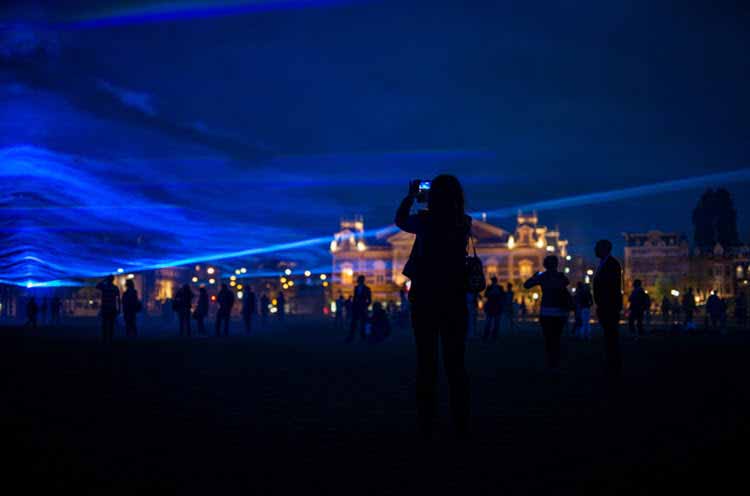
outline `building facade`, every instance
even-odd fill
[[[637,279],[642,280],[644,289],[659,299],[674,288],[680,288],[690,275],[690,248],[686,236],[672,232],[651,231],[643,233],[623,233],[625,240],[623,269],[626,295],[633,287],[633,281]]]
[[[346,296],[351,295],[358,276],[364,275],[376,301],[399,301],[399,291],[403,288],[408,289],[408,279],[401,273],[408,259],[415,236],[409,233],[387,230],[366,239],[363,218],[358,217],[352,220],[343,220],[330,245],[332,260],[332,295],[335,299],[339,292]],[[543,259],[548,255],[557,255],[560,260],[561,270],[569,274],[570,278],[582,277],[580,259],[568,254],[568,241],[561,238],[559,231],[539,224],[537,213],[525,214],[519,213],[516,218],[516,225],[512,232],[480,220],[473,220],[472,231],[477,254],[483,262],[486,278],[496,276],[501,283],[513,283],[518,295],[522,283],[542,268]]]

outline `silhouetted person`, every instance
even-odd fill
[[[192,301],[194,297],[194,294],[188,284],[184,284],[179,291],[175,299],[179,321],[179,335],[191,337],[191,319]]]
[[[209,297],[205,287],[200,287],[199,292],[197,305],[194,311],[194,317],[196,321],[198,333],[201,335],[206,335],[205,323],[205,319],[208,315],[209,311]]]
[[[368,309],[372,301],[371,292],[370,288],[365,283],[365,277],[361,275],[357,279],[357,284],[354,289],[352,303],[352,316],[350,324],[350,332],[346,341],[350,342],[354,339],[357,329],[362,340],[366,340],[366,335],[365,330],[368,317]]]
[[[591,327],[590,323],[591,307],[593,304],[593,299],[590,291],[589,286],[580,281],[576,284],[576,290],[574,298],[574,302],[576,311],[576,317],[578,324],[577,335],[580,339],[590,341],[591,339]]]
[[[35,297],[31,296],[27,302],[26,307],[26,312],[27,320],[24,326],[30,326],[34,329],[38,328],[37,327],[38,307],[36,302]]]
[[[389,319],[380,301],[373,304],[373,308],[371,322],[371,328],[370,343],[380,343],[388,337],[390,336],[391,330]]]
[[[469,380],[464,361],[467,326],[466,292],[467,284],[465,269],[467,244],[471,228],[471,218],[464,213],[464,192],[457,178],[441,174],[433,180],[427,199],[427,209],[414,214],[409,213],[418,193],[418,181],[411,182],[408,194],[402,201],[396,214],[395,224],[404,231],[415,234],[416,238],[403,272],[411,281],[409,300],[416,347],[417,363],[416,387],[418,420],[421,434],[427,438],[431,437],[437,410],[438,358],[439,341],[442,341],[442,355],[450,392],[450,405],[454,426],[458,435],[462,437],[468,435],[470,410]]]
[[[112,342],[114,334],[115,322],[116,318],[120,311],[120,295],[119,290],[114,283],[114,276],[109,274],[105,279],[98,283],[96,287],[101,291],[101,297],[100,312],[102,323],[102,338],[104,342]]]
[[[44,326],[45,325],[49,322],[48,315],[49,306],[49,302],[47,297],[43,297],[42,300],[40,311],[41,322]]]
[[[51,303],[52,323],[58,326],[61,322],[62,302],[59,296],[54,296]]]
[[[285,318],[285,313],[286,309],[285,302],[285,296],[283,292],[279,290],[277,297],[277,311],[279,320],[283,322]]]
[[[217,300],[219,307],[217,311],[215,324],[216,336],[220,336],[221,334],[222,322],[223,324],[223,332],[226,337],[229,333],[229,326],[232,308],[234,304],[234,293],[228,288],[226,284],[221,284],[221,288],[217,296]]]
[[[345,301],[346,301],[342,293],[340,291],[336,300],[335,325],[336,329],[343,329],[344,323]]]
[[[558,370],[560,366],[560,339],[571,308],[571,299],[567,289],[569,282],[568,278],[562,273],[558,271],[559,261],[557,257],[553,255],[546,256],[543,263],[545,271],[536,273],[524,283],[524,289],[530,289],[537,285],[541,287],[542,297],[540,309],[540,321],[545,341],[545,347],[547,366],[550,370]]]
[[[505,302],[503,308],[503,314],[507,317],[509,330],[509,333],[513,334],[515,330],[515,316],[513,284],[509,282],[506,287],[505,296]]]
[[[602,328],[604,336],[606,370],[610,379],[618,380],[621,374],[622,362],[619,339],[619,322],[623,304],[622,291],[622,271],[620,263],[611,255],[612,245],[609,240],[601,240],[596,243],[595,254],[600,260],[593,281],[594,298],[597,308],[597,317]]]
[[[644,335],[644,317],[649,301],[649,299],[642,286],[641,280],[637,279],[633,281],[633,290],[629,298],[629,308],[628,321],[630,334],[635,336],[637,338]]]
[[[256,295],[249,287],[243,296],[242,307],[242,316],[246,334],[250,334],[252,330],[252,323],[254,316],[256,313]]]
[[[740,292],[735,299],[735,319],[737,324],[740,329],[745,329],[747,325],[748,312],[747,311],[747,298],[744,292]]]
[[[660,310],[662,315],[663,324],[666,325],[668,324],[671,316],[672,306],[670,300],[665,294],[662,299]]]
[[[265,326],[267,323],[270,301],[268,297],[265,292],[261,294],[260,303],[260,311],[261,315],[262,323]]]
[[[500,322],[505,301],[505,296],[503,288],[498,285],[497,277],[493,276],[491,279],[491,283],[486,289],[484,293],[485,301],[484,307],[485,319],[485,323],[483,337],[483,341],[487,342],[490,338],[494,341],[498,337]]]
[[[137,314],[141,309],[141,303],[138,298],[138,294],[135,288],[133,280],[129,279],[126,282],[126,289],[122,296],[122,306],[123,318],[125,325],[125,330],[126,336],[134,337],[137,336],[137,327],[136,320]]]
[[[724,307],[723,303],[715,292],[712,291],[706,303],[706,316],[709,323],[709,329],[711,332],[718,333],[720,329]]]
[[[694,329],[694,313],[696,308],[695,299],[693,292],[693,288],[688,288],[688,290],[684,293],[682,301],[682,309],[684,316],[684,322],[686,331],[690,331]]]

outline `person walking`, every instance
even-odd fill
[[[622,359],[619,340],[619,321],[623,305],[622,290],[622,271],[620,263],[611,255],[612,243],[608,240],[599,240],[595,246],[595,253],[600,261],[593,279],[594,300],[596,307],[597,317],[602,328],[604,336],[605,360],[607,377],[613,381],[618,381],[622,371]]]
[[[549,255],[543,260],[544,272],[538,272],[524,283],[524,289],[530,289],[538,285],[542,291],[542,298],[540,310],[540,321],[545,342],[546,362],[549,370],[558,371],[560,367],[560,342],[563,329],[573,305],[572,300],[567,288],[570,283],[567,277],[562,273],[558,271],[559,261],[555,255]]]
[[[486,342],[490,340],[494,341],[498,338],[501,317],[503,312],[503,305],[505,301],[505,295],[502,286],[498,285],[497,277],[491,276],[491,283],[486,289],[484,294],[485,300],[484,308],[485,318],[485,324],[484,328],[483,341]]]
[[[574,302],[579,325],[577,329],[577,335],[580,340],[591,341],[591,327],[590,323],[591,311],[591,307],[593,304],[593,299],[590,291],[589,286],[580,281],[576,284],[576,290],[574,298]]]
[[[629,304],[628,323],[630,333],[636,340],[644,335],[644,316],[648,303],[648,297],[644,290],[640,279],[633,280],[633,290],[629,298]]]
[[[120,313],[121,306],[119,289],[114,283],[114,276],[110,275],[98,283],[96,287],[100,290],[101,294],[100,307],[100,311],[102,330],[102,341],[110,344],[113,340],[116,316]]]
[[[221,283],[221,288],[217,296],[217,300],[219,307],[216,314],[215,329],[216,335],[217,337],[221,335],[222,323],[224,336],[229,336],[229,325],[231,317],[231,313],[235,297],[233,293],[225,283]]]
[[[409,298],[416,349],[417,372],[416,383],[417,416],[419,431],[424,439],[431,439],[437,413],[438,353],[440,345],[450,393],[450,408],[455,432],[460,439],[469,436],[470,404],[469,378],[465,365],[465,340],[467,331],[466,280],[466,251],[471,229],[471,218],[465,214],[463,189],[457,178],[449,175],[440,175],[433,180],[427,198],[427,209],[411,215],[411,209],[419,194],[419,181],[411,181],[407,195],[396,212],[395,223],[401,230],[417,235],[402,273],[411,280]]]
[[[209,311],[209,299],[207,291],[205,287],[201,286],[199,289],[199,293],[197,305],[194,311],[193,318],[196,320],[197,328],[199,335],[205,335],[207,334],[205,326],[205,319],[208,315]]]
[[[137,314],[141,309],[141,303],[138,298],[138,294],[132,279],[126,279],[126,289],[122,296],[122,305],[123,317],[125,325],[125,334],[129,337],[137,337],[137,327],[136,320]]]
[[[357,279],[357,284],[354,289],[354,293],[352,301],[352,316],[350,326],[350,331],[346,341],[348,343],[353,340],[358,329],[362,340],[366,340],[366,335],[365,331],[368,318],[368,309],[372,301],[371,290],[365,283],[365,277],[361,274]]]
[[[256,296],[251,287],[243,294],[242,309],[242,315],[246,334],[250,334],[252,329],[252,321],[256,312]]]

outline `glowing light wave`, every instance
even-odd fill
[[[322,7],[364,2],[366,0],[282,0],[228,1],[184,1],[162,2],[110,10],[78,17],[63,23],[64,26],[71,28],[92,28],[132,24],[202,18],[257,13],[270,11]]]

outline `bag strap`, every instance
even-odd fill
[[[473,254],[475,258],[477,257],[476,246],[476,241],[474,240],[474,236],[473,236],[470,231],[468,243],[472,248],[473,250]]]

